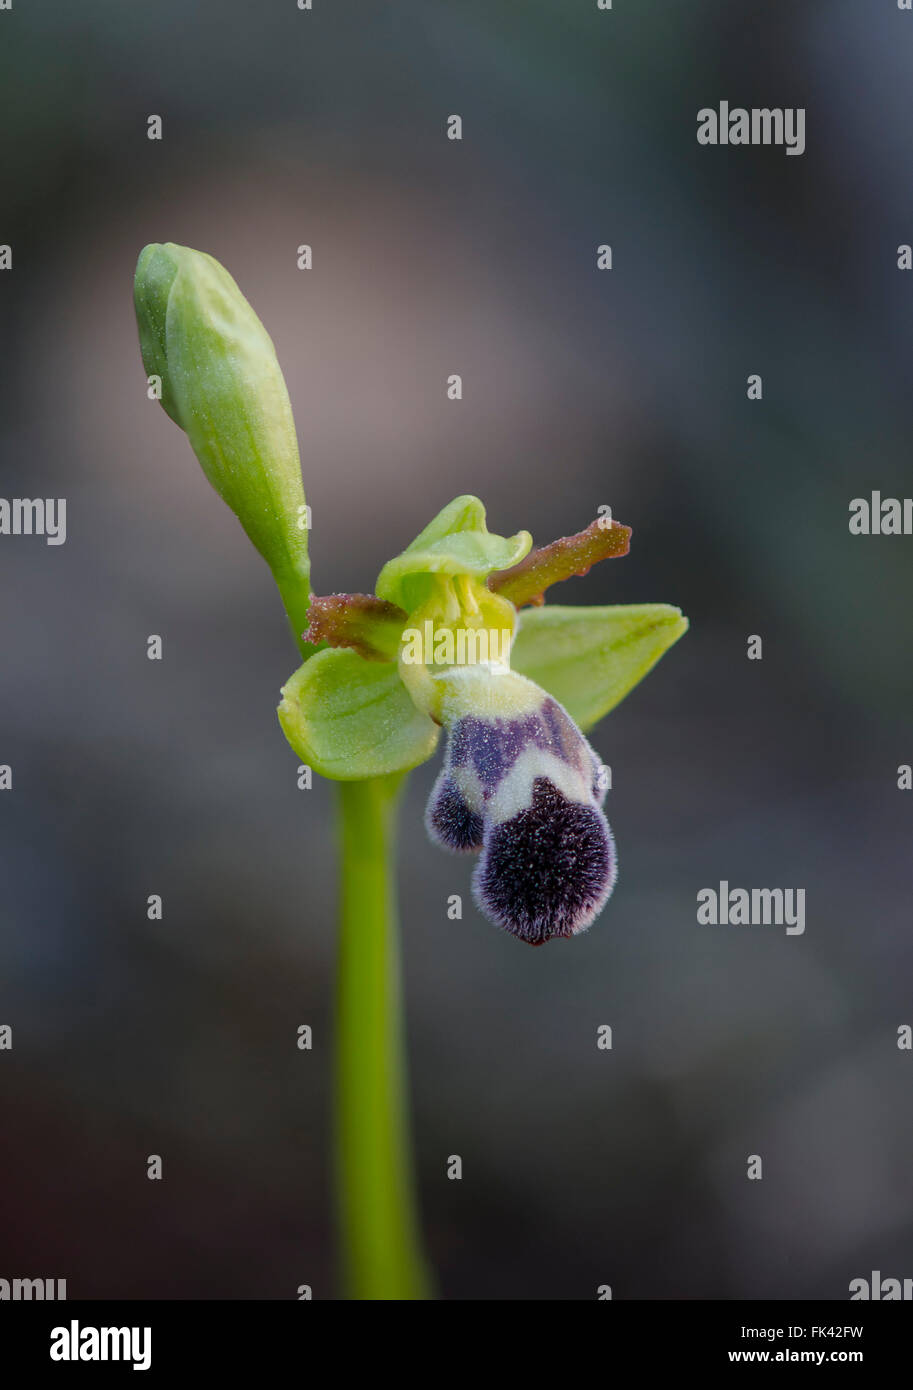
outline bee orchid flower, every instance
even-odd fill
[[[476,497],[461,496],[446,506],[411,545],[381,570],[374,595],[312,596],[307,641],[319,649],[285,686],[278,717],[297,754],[326,777],[358,779],[407,770],[433,756],[443,729],[447,735],[443,767],[434,785],[425,818],[431,841],[456,853],[480,852],[472,885],[483,915],[530,945],[575,935],[592,924],[613,890],[618,866],[613,836],[602,809],[607,783],[601,762],[582,733],[618,703],[688,627],[678,608],[662,604],[590,608],[545,606],[542,597],[550,585],[628,550],[631,529],[601,517],[584,531],[535,551],[527,531],[505,538],[488,532],[484,507]]]

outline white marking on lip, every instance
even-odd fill
[[[496,785],[489,799],[485,801],[483,784],[474,768],[459,768],[452,771],[453,779],[470,808],[495,824],[511,819],[532,805],[534,781],[538,777],[546,777],[569,801],[590,805],[594,803],[588,771],[571,765],[555,754],[531,745],[523,750],[510,769]]]

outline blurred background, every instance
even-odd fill
[[[590,934],[534,952],[482,920],[469,899],[470,866],[429,846],[420,823],[435,764],[413,774],[402,815],[401,888],[414,1124],[423,1214],[443,1298],[590,1300],[605,1282],[617,1298],[846,1298],[852,1277],[913,1275],[913,1060],[896,1046],[898,1026],[911,1022],[911,794],[897,790],[897,765],[912,761],[911,538],[849,536],[852,497],[910,494],[912,276],[896,269],[897,245],[913,241],[913,15],[862,0],[637,0],[600,13],[593,0],[397,0],[393,3],[198,0],[50,2],[0,13],[0,240],[13,246],[13,271],[0,275],[2,496],[67,498],[67,544],[0,537],[0,762],[13,766],[13,790],[0,795],[0,1021],[13,1027],[14,1049],[0,1054],[0,1275],[67,1278],[70,1297],[279,1299],[336,1293],[328,1147],[334,950],[333,787],[302,791],[273,711],[296,658],[268,571],[204,479],[184,436],[147,397],[132,311],[132,269],[145,242],[170,239],[209,251],[229,268],[273,335],[297,417],[318,592],[372,588],[378,570],[456,493],[479,493],[495,531],[531,529],[538,544],[585,526],[605,502],[634,530],[631,553],[552,593],[557,602],[673,602],[691,617],[691,632],[591,738],[614,775],[607,810],[620,846],[620,885]],[[699,147],[695,113],[724,99],[737,106],[805,106],[807,150]],[[805,888],[807,930],[697,926],[695,894],[719,883]],[[462,143],[444,138],[449,114],[463,116]],[[748,1154],[763,1156],[763,1182],[746,1180]],[[163,636],[164,660],[146,660],[147,635]],[[447,895],[463,894],[463,921],[447,920]],[[313,1026],[313,1051],[296,1050],[298,1024]],[[612,245],[614,270],[596,270],[598,244]],[[163,1156],[164,1181],[146,1180],[150,1153]],[[748,374],[763,376],[763,401],[746,399]],[[746,660],[748,635],[763,636],[763,661]],[[614,1050],[597,1051],[596,1028],[609,1023]],[[164,898],[163,921],[145,916],[150,893]],[[464,400],[446,399],[452,372],[463,375]],[[463,1156],[463,1181],[445,1178],[452,1153]],[[148,115],[162,116],[163,140],[146,139]],[[297,270],[300,244],[313,246],[313,270]]]

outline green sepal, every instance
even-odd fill
[[[591,607],[551,606],[522,610],[511,654],[511,667],[535,682],[560,702],[584,732],[615,707],[688,629],[688,621],[678,608],[664,604]]]
[[[437,725],[415,707],[400,679],[396,664],[366,661],[354,651],[340,648],[322,650],[305,662],[283,688],[283,699],[278,709],[279,721],[291,746],[302,760],[324,777],[345,781],[358,780],[409,770],[433,755],[441,731]]]
[[[400,607],[408,613],[424,603],[432,592],[436,576],[466,576],[483,582],[490,573],[512,567],[527,554],[532,545],[532,537],[524,530],[509,539],[487,531],[485,508],[479,499],[465,494],[448,504],[403,552],[385,565],[379,575],[375,591],[378,597]]]

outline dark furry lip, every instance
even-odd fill
[[[599,807],[568,800],[546,777],[535,778],[532,804],[509,820],[486,828],[482,857],[473,878],[476,895],[484,912],[498,925],[530,944],[537,945],[555,937],[570,937],[588,927],[612,890],[616,866],[614,843],[609,827]]]
[[[491,922],[531,945],[540,945],[553,938],[569,938],[588,928],[614,888],[617,864],[613,836],[601,808],[602,794],[595,776],[596,756],[566,711],[554,700],[544,695],[539,707],[513,717],[483,717],[467,713],[451,726],[444,766],[431,794],[426,814],[426,827],[432,840],[454,853],[482,852],[472,882],[478,907]],[[495,811],[499,791],[514,774],[518,761],[534,752],[526,798],[519,793],[513,815]],[[570,781],[556,777],[556,765],[570,770]]]

